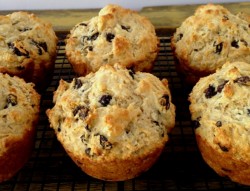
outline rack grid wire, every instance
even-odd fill
[[[191,120],[188,108],[189,104],[187,99],[191,89],[182,80],[178,75],[175,69],[175,63],[170,46],[170,36],[160,36],[160,50],[152,73],[161,79],[165,78],[168,80],[174,103],[176,107],[176,124],[170,135],[170,139],[158,161],[146,172],[138,177],[131,180],[120,182],[107,182],[93,178],[87,175],[76,166],[66,153],[63,148],[57,140],[53,130],[49,127],[49,123],[45,113],[46,109],[53,107],[52,99],[53,93],[57,88],[59,80],[62,79],[69,81],[76,77],[65,55],[65,44],[66,32],[58,34],[59,39],[57,53],[53,78],[50,85],[45,92],[42,93],[40,120],[37,129],[37,134],[34,149],[31,158],[19,172],[10,180],[0,184],[0,191],[77,191],[83,190],[92,191],[152,191],[175,190],[250,190],[250,187],[245,186],[234,183],[227,178],[218,176],[203,160],[197,147]]]

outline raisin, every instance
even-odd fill
[[[91,51],[93,51],[93,46],[88,46],[88,50]]]
[[[42,55],[43,50],[42,52],[43,49],[45,53],[46,51],[47,53],[47,46],[46,42],[37,42],[34,40],[33,39],[31,43],[36,46],[38,50],[38,54],[41,55]]]
[[[218,145],[223,152],[228,152],[230,150],[225,146],[223,146],[219,144]]]
[[[214,46],[216,47],[215,52],[215,53],[220,54],[223,48],[223,43],[222,42],[218,44],[217,45],[215,41],[213,45]]]
[[[247,109],[247,115],[250,116],[250,109]]]
[[[222,122],[221,121],[217,121],[216,124],[217,127],[221,127],[222,126]]]
[[[81,23],[78,25],[83,26],[87,26],[87,24],[85,23]]]
[[[220,84],[217,88],[217,92],[221,93],[224,87],[228,81],[229,80],[226,80]]]
[[[177,42],[181,40],[183,38],[183,34],[181,33],[177,35]]]
[[[248,43],[243,39],[241,39],[240,42],[241,42],[246,46],[248,46]]]
[[[112,41],[115,37],[115,35],[111,33],[107,33],[106,35],[106,39],[108,42],[112,42]]]
[[[209,87],[204,91],[206,99],[207,98],[211,98],[217,94],[216,90],[215,92],[215,87],[211,85],[209,85]]]
[[[166,94],[165,96],[164,94],[160,100],[160,103],[163,107],[164,105],[167,111],[170,107],[169,95]]]
[[[235,48],[239,48],[238,42],[240,41],[233,40],[231,43],[231,46]]]
[[[91,148],[87,148],[86,150],[85,148],[85,152],[88,156],[92,156],[90,155],[91,151]]]
[[[8,44],[7,42],[8,47],[14,51],[12,52],[18,56],[24,56],[28,58],[29,58],[29,52],[22,47],[19,47],[22,49],[20,50],[16,47],[15,47],[14,43],[9,42]]]
[[[134,76],[135,72],[133,67],[132,67],[130,68],[129,69],[129,74],[134,80]]]
[[[122,29],[128,31],[126,32],[130,32],[130,28],[131,30],[130,26],[126,26],[122,25],[121,26]]]
[[[110,101],[112,98],[112,96],[107,94],[105,95],[104,95],[100,98],[99,103],[103,104],[101,105],[103,106],[107,106],[110,102]]]
[[[241,85],[248,85],[248,84],[250,81],[250,77],[248,76],[244,76],[240,77],[234,80],[234,81],[232,82],[237,83]]]
[[[90,132],[91,132],[91,130],[87,124],[85,127],[85,129]]]
[[[87,40],[89,40],[93,41],[97,39],[99,35],[99,32],[94,33],[90,38],[89,36]]]
[[[223,15],[223,20],[229,20],[229,19],[227,15]]]
[[[89,109],[84,106],[78,106],[73,110],[73,114],[75,117],[78,113],[80,119],[85,119],[88,114],[89,110]]]
[[[26,27],[25,28],[19,29],[17,29],[21,32],[25,32],[31,30],[32,30],[32,28]]]
[[[17,96],[13,95],[14,94],[9,94],[7,97],[6,102],[7,100],[7,104],[9,107],[9,105],[13,106],[17,105]]]
[[[200,123],[199,120],[193,120],[192,123],[194,128],[196,128],[200,127]]]
[[[110,150],[112,147],[112,145],[105,136],[101,135],[100,136],[100,143],[103,148],[103,149]]]
[[[74,89],[78,89],[82,87],[82,83],[80,79],[76,78],[74,78]]]

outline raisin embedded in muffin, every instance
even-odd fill
[[[250,63],[241,62],[225,63],[221,69],[217,70],[215,73],[200,79],[193,89],[189,97],[191,117],[194,122],[196,139],[202,155],[207,164],[220,175],[229,177],[233,181],[250,186],[250,141],[249,137],[250,123],[250,104],[249,100],[250,90]]]
[[[226,62],[242,61],[245,62],[250,63],[250,29],[249,25],[250,17],[243,13],[236,15],[233,14],[221,5],[208,4],[198,7],[194,14],[183,21],[180,27],[178,27],[171,39],[171,45],[176,61],[176,67],[178,72],[185,80],[187,82],[194,85],[199,79],[214,72]]]
[[[99,11],[99,15],[87,21],[84,21],[76,25],[70,32],[68,39],[66,39],[66,45],[65,49],[67,57],[73,68],[76,73],[81,76],[88,74],[88,73],[97,71],[103,64],[110,64],[112,65],[118,62],[128,68],[132,68],[136,71],[151,71],[159,50],[159,40],[156,35],[154,26],[152,24],[148,19],[134,11],[115,5],[108,5]]]
[[[58,139],[74,162],[84,171],[91,176],[104,180],[115,181],[131,179],[137,176],[150,168],[159,157],[165,145],[169,138],[168,134],[174,126],[175,122],[175,107],[172,103],[171,95],[166,78],[161,81],[150,73],[134,72],[123,67],[115,64],[115,66],[107,65],[103,66],[95,73],[91,73],[84,77],[74,78],[72,82],[68,83],[62,80],[54,95],[54,107],[46,111],[52,128],[54,129]]]
[[[7,73],[12,76],[16,75],[22,78],[27,82],[32,82],[36,85],[35,88],[40,91],[44,91],[49,84],[52,77],[56,55],[57,38],[51,24],[47,22],[42,20],[33,14],[26,12],[12,12],[14,13],[4,16],[0,16],[0,72]]]

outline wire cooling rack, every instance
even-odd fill
[[[153,73],[161,79],[164,78],[168,79],[174,103],[176,107],[176,125],[170,135],[170,140],[166,145],[165,149],[160,158],[152,168],[138,177],[134,179],[122,182],[107,182],[95,179],[87,175],[83,172],[73,163],[57,140],[53,131],[50,127],[45,112],[47,108],[53,108],[52,100],[53,94],[57,87],[60,78],[70,82],[75,75],[65,56],[65,45],[64,41],[66,34],[59,34],[59,40],[57,54],[53,79],[48,89],[42,95],[40,120],[37,129],[37,135],[32,156],[23,168],[10,180],[0,184],[0,191],[52,191],[56,190],[65,191],[77,191],[81,190],[94,191],[152,191],[175,190],[250,190],[250,187],[244,186],[234,183],[228,179],[219,176],[205,164],[198,150],[196,143],[188,108],[189,104],[187,99],[191,89],[184,84],[175,70],[174,60],[170,46],[170,37],[160,37],[160,50]]]

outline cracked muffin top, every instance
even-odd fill
[[[66,41],[66,54],[76,73],[80,75],[85,75],[91,72],[95,72],[104,64],[114,64],[118,62],[128,68],[134,68],[135,71],[151,71],[154,62],[157,56],[159,47],[159,41],[156,35],[154,26],[152,24],[147,18],[134,11],[115,5],[110,4],[101,9],[98,15],[87,21],[84,21],[78,24],[71,30],[67,40]]]
[[[198,7],[193,16],[189,17],[178,27],[171,40],[171,44],[174,54],[177,59],[177,67],[181,73],[183,73],[188,78],[192,79],[193,77],[196,83],[199,78],[215,72],[217,68],[220,68],[224,63],[237,61],[250,62],[250,17],[243,13],[235,15],[221,5],[208,4]]]
[[[49,74],[53,72],[54,65],[54,61],[56,56],[56,52],[57,38],[51,24],[39,18],[32,13],[24,12],[13,12],[12,14],[0,16],[0,72],[18,76],[22,78],[27,82],[33,82],[36,86],[37,89],[42,89],[46,86],[45,82],[48,82]]]

